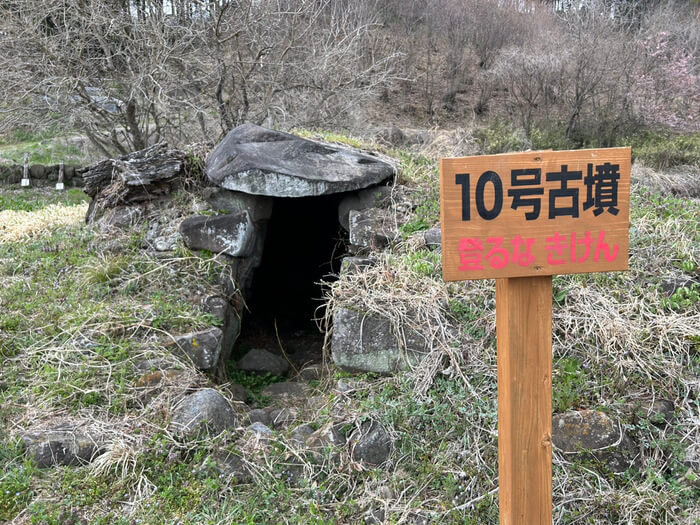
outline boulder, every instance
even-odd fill
[[[365,421],[360,426],[350,437],[351,454],[354,461],[366,464],[370,466],[380,466],[390,459],[393,448],[393,440],[385,428],[379,422],[373,421]]]
[[[237,401],[243,403],[247,402],[248,395],[245,387],[239,384],[234,383],[229,385],[226,389],[230,395],[230,397],[233,401]]]
[[[86,216],[86,222],[90,223],[96,220],[107,210],[121,204],[130,205],[161,199],[171,194],[181,187],[186,155],[184,151],[169,149],[166,143],[160,143],[115,159],[107,159],[79,171],[80,175],[73,178],[72,182],[73,186],[83,186],[86,193],[92,197]]]
[[[268,411],[261,409],[253,409],[248,413],[247,420],[249,424],[252,424],[258,422],[263,424],[268,427],[272,424],[271,419],[270,413]]]
[[[58,181],[59,165],[51,165],[45,167],[44,178],[49,181],[54,182]],[[65,177],[63,182],[66,182]]]
[[[271,422],[272,428],[282,428],[287,426],[293,422],[297,420],[297,414],[295,410],[287,408],[280,408],[272,410],[269,414]]]
[[[395,169],[389,164],[369,155],[304,139],[293,135],[250,124],[244,124],[230,131],[220,144],[216,146],[207,159],[206,172],[209,180],[219,187],[251,194],[278,197],[305,197],[352,191],[378,184],[394,175]]]
[[[242,359],[238,362],[237,367],[241,370],[249,372],[254,372],[262,374],[269,373],[273,375],[283,375],[289,370],[289,363],[283,358],[277,355],[262,349],[252,349],[244,355]]]
[[[259,437],[269,437],[274,435],[274,432],[267,426],[260,422],[255,422],[248,426],[246,430],[254,434]]]
[[[292,442],[300,446],[305,444],[306,440],[315,432],[312,426],[308,424],[301,424],[295,428],[292,432],[291,437]]]
[[[357,211],[372,208],[382,208],[390,202],[392,189],[390,186],[375,186],[377,187],[368,188],[349,194],[342,199],[338,206],[338,218],[340,223],[345,230],[349,232],[349,214],[352,209]]]
[[[269,220],[272,214],[273,204],[273,198],[260,195],[253,195],[216,187],[218,188],[205,188],[203,191],[203,196],[214,211],[237,214],[246,211],[250,214],[251,220],[256,223],[260,221]]]
[[[686,466],[690,467],[696,471],[700,473],[700,442],[691,444],[686,450],[684,457],[684,462]]]
[[[599,411],[589,410],[583,410],[557,414],[553,417],[552,428],[552,443],[563,453],[590,453],[609,468],[612,472],[619,473],[623,472],[635,464],[637,453],[634,443],[624,432],[619,424],[604,413]]]
[[[333,423],[328,423],[317,430],[312,434],[306,438],[306,443],[310,449],[323,449],[331,446],[336,447],[345,446],[347,439],[343,431],[345,424],[341,423],[331,424]]]
[[[201,370],[208,371],[216,368],[221,350],[223,332],[216,326],[206,330],[194,333],[190,333],[174,337],[174,345],[178,347],[192,362],[195,366]]]
[[[246,211],[241,213],[213,216],[196,216],[185,219],[180,226],[180,232],[186,245],[192,249],[205,249],[215,253],[222,253],[234,257],[245,257],[252,254],[255,243],[255,231],[250,216]]]
[[[656,425],[660,425],[672,422],[675,416],[675,407],[672,401],[664,399],[654,399],[656,400],[643,402],[641,405],[636,405],[635,414],[638,418],[647,420]]]
[[[376,259],[369,257],[361,257],[356,256],[352,257],[344,257],[341,264],[341,274],[348,274],[361,273],[364,268],[373,267],[376,263]]]
[[[222,333],[221,352],[219,356],[219,362],[218,369],[223,371],[230,357],[234,345],[240,334],[241,328],[241,321],[240,316],[236,311],[227,298],[217,295],[210,295],[203,302],[204,309],[217,319],[222,322]]]
[[[436,248],[441,247],[441,227],[438,225],[423,232],[423,238],[425,245],[429,248]]]
[[[349,231],[350,243],[354,246],[360,248],[368,248],[374,250],[380,250],[388,246],[390,242],[397,237],[397,231],[393,213],[389,210],[378,208],[370,208],[361,211],[353,210],[349,211]]]
[[[98,436],[80,432],[73,428],[58,428],[50,430],[39,430],[26,433],[20,436],[28,453],[40,468],[44,468],[58,465],[73,466],[90,462],[99,452],[101,447],[98,441]]]
[[[245,462],[238,455],[226,450],[218,450],[209,457],[207,463],[217,471],[219,475],[226,477],[238,484],[253,482],[253,477]]]
[[[276,398],[282,398],[286,397],[288,398],[301,397],[305,396],[307,392],[307,388],[304,383],[294,382],[281,382],[279,383],[273,383],[263,388],[260,393],[261,395]]]
[[[130,228],[139,222],[143,216],[143,208],[139,206],[120,206],[106,211],[103,216],[99,219],[98,223],[101,230],[105,231],[116,228],[123,229]]]
[[[47,172],[47,167],[43,165],[38,164],[34,164],[29,167],[29,175],[31,179],[45,179]]]
[[[331,344],[331,353],[334,363],[343,370],[356,372],[391,373],[417,365],[429,351],[427,344],[422,335],[408,328],[404,330],[405,346],[399,342],[400,340],[395,333],[389,320],[374,314],[365,314],[345,308],[337,308],[334,313],[333,322],[333,332]]]
[[[0,164],[0,183],[12,184],[16,184],[20,183],[22,177],[23,169],[22,165],[14,164]]]
[[[174,410],[168,430],[179,437],[189,437],[204,429],[215,434],[236,426],[237,418],[229,402],[215,389],[207,388],[195,392],[183,398]]]

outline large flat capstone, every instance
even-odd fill
[[[231,130],[209,155],[206,165],[207,176],[214,184],[227,189],[252,194],[279,197],[295,197],[314,196],[353,191],[377,184],[393,176],[396,171],[392,165],[372,156],[308,140],[289,134],[250,124],[245,124]]]

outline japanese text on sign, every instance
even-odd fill
[[[604,150],[550,151],[441,160],[441,203],[444,276],[446,280],[588,272],[627,269],[629,214],[629,174],[631,151],[627,148],[613,148]]]

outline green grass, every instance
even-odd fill
[[[640,160],[646,165],[658,169],[665,169],[679,165],[687,165],[696,166],[700,165],[700,133],[681,134],[659,131],[643,131],[620,140],[618,145],[628,145],[632,147],[633,160]]]
[[[37,132],[18,129],[0,138],[0,159],[20,164],[24,163],[24,154],[28,152],[30,164],[39,164],[48,165],[57,164],[62,161],[68,164],[83,164],[88,160],[84,152],[74,145],[66,144],[64,134],[53,129]]]
[[[56,191],[52,189],[42,190],[33,189],[29,190],[24,189],[20,190],[7,190],[3,193],[0,193],[0,210],[31,211],[35,211],[50,205],[56,205],[71,206],[89,202],[90,198],[82,190],[75,188],[64,191]]]
[[[522,130],[502,120],[495,120],[487,125],[474,129],[474,136],[482,153],[487,154],[547,149],[560,150],[601,147],[595,138],[584,138],[577,141],[567,139],[563,127],[552,125],[534,125],[528,138]],[[682,134],[669,131],[641,129],[639,131],[616,137],[612,146],[631,146],[633,161],[641,161],[647,166],[662,170],[682,165],[700,166],[700,133],[688,133]]]

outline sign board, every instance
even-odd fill
[[[443,266],[443,279],[449,281],[509,277],[517,277],[624,270],[628,268],[629,203],[631,155],[630,147],[567,151],[546,151],[440,159],[440,187]]]
[[[474,157],[440,159],[440,186],[443,278],[448,281],[496,278],[496,323],[498,386],[499,511],[501,525],[552,525],[552,275],[557,274],[625,270],[628,266],[629,205],[631,152],[630,147],[571,151],[542,151]]]

